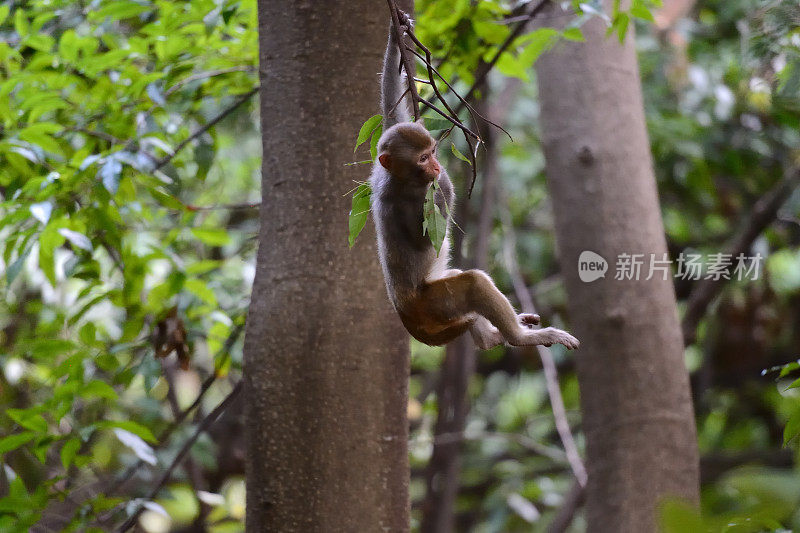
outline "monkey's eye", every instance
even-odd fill
[[[429,154],[423,154],[420,158],[420,162],[423,163],[427,161],[429,157]]]

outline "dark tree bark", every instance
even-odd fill
[[[259,0],[261,107],[263,147],[261,228],[256,273],[245,340],[245,367],[247,463],[247,532],[404,531],[408,529],[407,387],[408,371],[408,338],[389,304],[375,250],[374,231],[368,225],[352,251],[347,246],[348,191],[356,180],[366,180],[369,170],[366,165],[344,166],[354,159],[352,148],[360,124],[378,110],[378,76],[388,28],[388,8],[369,0],[331,1],[327,2]]]
[[[605,38],[605,25],[598,18],[583,27],[587,43],[560,43],[537,62],[537,69],[541,103],[542,134],[561,261],[575,332],[582,344],[576,356],[588,457],[587,515],[590,531],[654,531],[657,505],[667,496],[698,500],[698,462],[695,427],[672,282],[657,275],[646,282],[647,272],[638,280],[614,280],[618,254],[655,254],[660,260],[666,248],[644,118],[639,76],[632,33],[622,46],[615,37]],[[597,252],[610,263],[606,277],[586,284],[578,278],[578,257],[584,249]]]

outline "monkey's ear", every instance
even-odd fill
[[[384,153],[384,154],[379,155],[378,159],[380,163],[385,169],[389,170],[390,162],[390,158],[389,154]]]

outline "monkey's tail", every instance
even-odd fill
[[[402,122],[409,122],[411,118],[409,106],[409,97],[407,93],[406,76],[401,66],[401,61],[399,49],[395,35],[394,29],[390,23],[389,37],[384,58],[381,87],[382,113],[384,120],[383,127],[384,131],[395,124]]]

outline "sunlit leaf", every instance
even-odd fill
[[[460,151],[458,149],[453,142],[452,144],[451,142],[451,152],[459,159],[467,163],[471,166],[472,165],[472,161]]]
[[[372,191],[368,184],[361,184],[355,190],[352,197],[351,208],[348,221],[349,231],[348,241],[351,248],[354,244],[356,239],[366,224],[370,207],[371,195]]]
[[[433,181],[426,194],[425,201],[423,208],[423,233],[428,235],[435,250],[437,255],[441,249],[444,241],[447,224],[445,217],[443,216],[435,202],[435,193],[439,188],[437,182]]]
[[[89,238],[81,233],[65,228],[61,228],[57,231],[71,243],[75,246],[79,248],[88,251],[93,251],[93,246]]]
[[[5,437],[0,440],[0,455],[16,449],[34,439],[37,435],[33,432],[28,431]]]
[[[73,437],[66,441],[63,445],[60,451],[60,457],[63,468],[68,469],[73,462],[81,444],[80,439]]]
[[[212,246],[222,246],[228,244],[230,241],[230,236],[226,230],[219,228],[211,228],[199,227],[197,228],[192,228],[191,232],[197,239],[206,244]]]
[[[114,428],[113,431],[120,442],[132,450],[137,457],[148,464],[155,465],[157,464],[157,459],[151,446],[146,443],[139,435],[121,428]]]
[[[377,127],[381,124],[382,119],[382,115],[374,115],[368,119],[364,123],[359,131],[355,147],[354,152],[358,149],[358,147],[366,141]]]
[[[29,209],[32,215],[39,221],[43,224],[47,224],[50,218],[53,208],[52,202],[46,201],[30,205]]]
[[[94,426],[99,429],[118,428],[134,434],[147,442],[155,443],[156,439],[152,432],[146,427],[136,422],[128,420],[123,421],[100,421]]]

